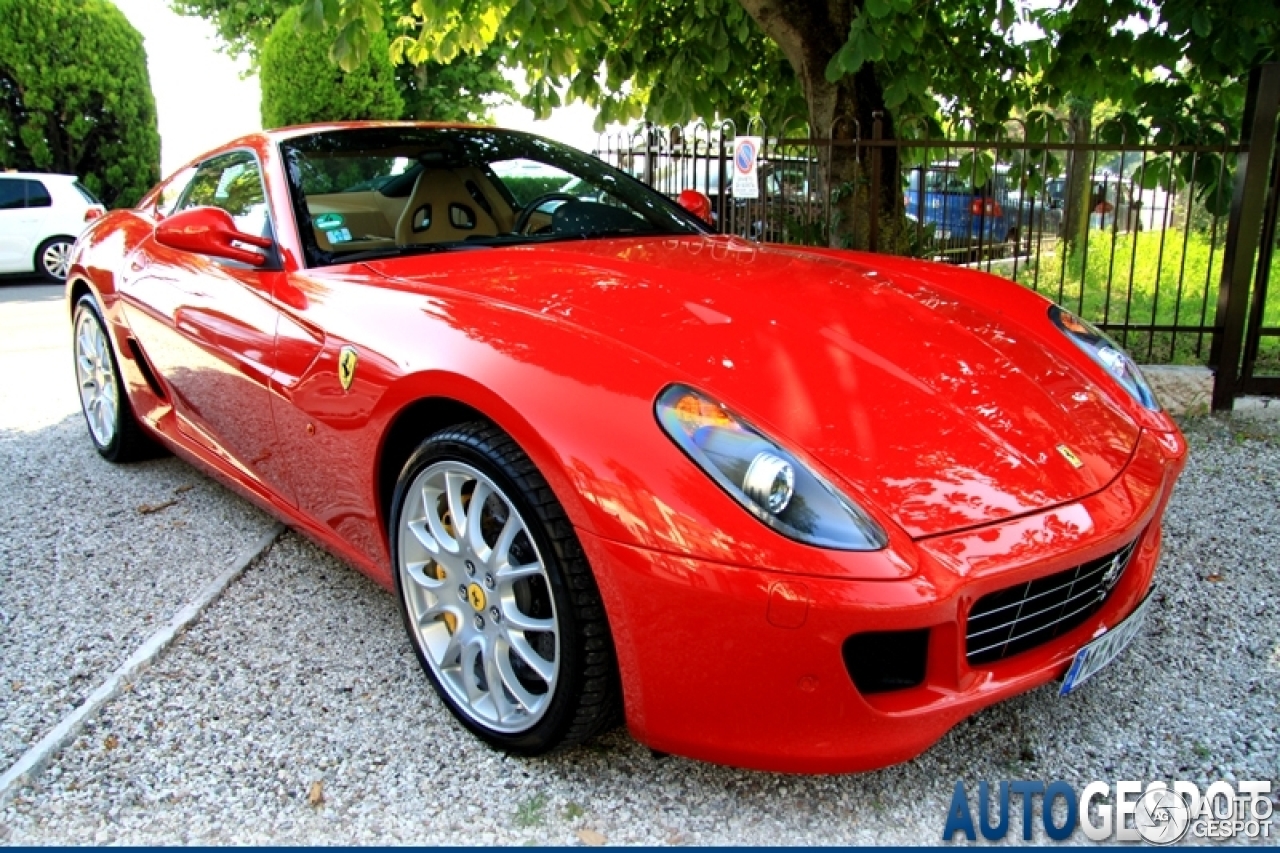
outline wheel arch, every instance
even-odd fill
[[[51,242],[64,240],[74,245],[78,239],[75,235],[63,233],[54,233],[39,242],[37,249]]]
[[[76,308],[81,298],[86,295],[92,296],[96,299],[97,298],[89,284],[82,276],[74,275],[68,277],[67,294],[68,312],[69,316],[74,317]]]
[[[385,537],[388,529],[394,488],[402,467],[420,443],[439,430],[469,421],[488,422],[504,432],[529,457],[553,491],[570,522],[578,527],[595,531],[597,518],[590,496],[582,494],[570,461],[548,436],[562,434],[556,423],[557,404],[550,402],[547,408],[523,408],[514,402],[521,395],[509,388],[503,393],[504,379],[489,372],[480,380],[449,369],[410,374],[392,385],[384,394],[372,421],[380,426],[372,473],[378,521]],[[563,399],[565,395],[549,388],[543,396],[550,401]]]
[[[496,425],[495,421],[473,406],[449,396],[433,395],[416,399],[403,406],[391,419],[379,445],[376,464],[376,482],[379,519],[384,530],[389,529],[391,508],[394,492],[400,472],[416,448],[429,436],[446,428],[473,421],[481,421]]]

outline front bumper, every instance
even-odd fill
[[[920,571],[904,581],[863,581],[799,575],[704,561],[619,543],[578,531],[603,593],[622,675],[628,725],[635,738],[655,749],[717,763],[785,772],[846,772],[868,770],[907,760],[927,749],[960,720],[985,706],[1061,677],[1079,647],[1129,614],[1149,590],[1160,552],[1161,517],[1186,456],[1180,435],[1144,432],[1126,470],[1105,489],[1076,503],[972,530],[918,540]],[[965,654],[965,619],[982,595],[1065,570],[1116,550],[1140,537],[1132,558],[1101,608],[1082,624],[1045,644],[989,665],[969,666]],[[857,633],[929,628],[925,676],[919,686],[866,695],[856,690],[841,653],[845,639]]]

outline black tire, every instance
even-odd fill
[[[54,270],[46,261],[46,254],[52,249],[59,249],[61,257],[69,259],[71,249],[74,244],[75,238],[67,236],[57,236],[47,239],[39,245],[33,257],[34,268],[37,275],[47,283],[61,283],[65,282],[69,266],[63,265]]]
[[[444,703],[463,725],[486,743],[508,753],[531,756],[578,744],[615,726],[621,719],[621,691],[613,644],[597,584],[574,530],[553,492],[530,459],[508,435],[489,423],[473,422],[444,429],[425,440],[403,466],[396,485],[388,523],[398,604],[417,659]],[[442,462],[460,462],[486,475],[521,516],[542,560],[551,594],[560,638],[558,679],[544,714],[529,729],[514,733],[503,732],[476,720],[451,696],[428,660],[410,614],[402,570],[401,518],[412,483],[429,467]]]
[[[73,317],[73,358],[76,362],[76,376],[80,377],[81,344],[78,340],[82,323],[94,323],[105,341],[107,357],[110,363],[110,380],[114,386],[117,403],[110,437],[104,443],[95,432],[84,397],[81,393],[81,405],[91,441],[101,456],[112,463],[128,463],[158,456],[160,449],[137,420],[120,374],[119,363],[101,314],[92,296],[86,294],[79,299]]]

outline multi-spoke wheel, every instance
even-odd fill
[[[43,241],[35,252],[36,272],[48,281],[59,283],[65,281],[69,272],[71,254],[74,243],[74,239],[64,236],[59,236]]]
[[[153,455],[155,446],[143,432],[135,417],[127,396],[107,333],[92,297],[84,295],[77,305],[73,322],[73,345],[76,376],[82,408],[93,443],[102,456],[112,462],[125,462]]]
[[[495,746],[531,755],[586,738],[612,722],[618,699],[616,669],[595,583],[567,519],[534,466],[509,437],[487,424],[469,424],[442,431],[426,441],[406,464],[397,486],[391,529],[402,612],[418,657],[447,705],[468,727]]]

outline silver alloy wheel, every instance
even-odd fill
[[[543,717],[552,701],[559,675],[560,632],[548,575],[534,538],[511,500],[484,474],[464,462],[449,460],[431,464],[416,475],[407,492],[398,522],[398,569],[412,630],[435,676],[463,713],[482,726],[508,735],[526,732]]]
[[[102,326],[91,310],[82,309],[76,326],[75,339],[75,364],[82,405],[93,438],[100,447],[108,447],[115,438],[119,403],[117,388],[109,344]]]
[[[73,244],[67,241],[57,241],[48,245],[41,254],[41,265],[48,275],[59,280],[65,280],[69,271],[70,260]]]

